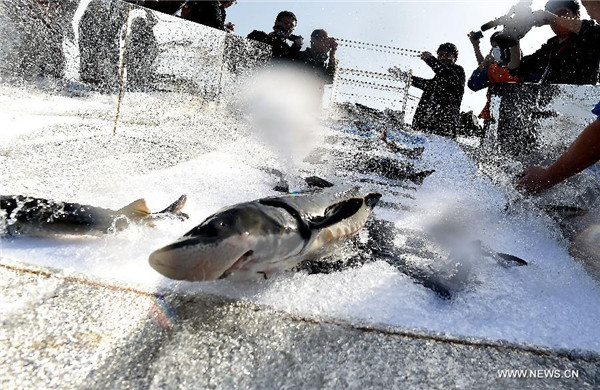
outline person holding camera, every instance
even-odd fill
[[[269,44],[272,48],[272,58],[276,60],[286,59],[291,60],[298,59],[303,43],[303,38],[292,34],[297,24],[297,19],[294,13],[290,11],[282,11],[277,16],[272,32],[267,34],[263,31],[253,30],[246,38]]]
[[[311,46],[304,51],[300,52],[298,61],[307,67],[326,84],[332,84],[337,65],[335,56],[338,44],[335,39],[328,36],[328,33],[322,29],[317,29],[312,32],[311,37]]]
[[[411,75],[412,86],[424,90],[413,118],[412,126],[415,130],[445,136],[456,136],[460,120],[460,108],[464,94],[465,76],[464,68],[456,64],[458,53],[457,47],[453,43],[444,43],[437,49],[437,58],[430,52],[421,53],[420,58],[434,71],[435,75],[431,80]],[[389,72],[397,76],[406,77],[405,73],[396,68],[390,68]]]
[[[598,81],[600,66],[600,27],[590,20],[580,20],[580,4],[575,0],[552,0],[547,3],[544,11],[531,13],[532,23],[537,26],[550,25],[556,36],[547,41],[538,51],[522,58],[518,42],[511,49],[511,60],[509,64],[509,68],[514,76],[524,77],[528,79],[533,79],[541,83],[584,85],[595,85]]]
[[[575,175],[592,165],[600,161],[600,101],[592,112],[598,119],[586,127],[573,143],[554,163],[546,167],[538,166],[531,166],[522,173],[516,187],[523,192],[528,193],[537,193],[549,189],[570,177]],[[583,0],[582,2],[591,17],[600,23],[600,2],[593,0]]]
[[[521,82],[521,78],[517,77],[511,75],[507,67],[511,57],[510,45],[501,37],[500,32],[495,32],[490,38],[490,43],[492,48],[489,54],[484,58],[480,48],[480,40],[484,35],[480,32],[470,32],[468,36],[473,46],[477,60],[479,65],[474,71],[469,79],[467,84],[470,89],[475,92],[497,84],[515,82]],[[490,104],[491,96],[488,89],[486,105],[478,117],[484,120],[484,128],[487,129],[493,120],[490,109]]]

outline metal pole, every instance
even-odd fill
[[[126,56],[127,44],[129,32],[129,18],[131,9],[131,5],[128,5],[126,16],[125,27],[125,36],[123,44],[121,64],[119,86],[119,91],[116,114],[114,119],[113,134],[115,137],[117,128],[118,121],[120,114],[120,110],[124,92],[124,80],[125,74]]]

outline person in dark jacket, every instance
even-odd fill
[[[297,19],[294,13],[287,11],[282,11],[277,16],[272,32],[267,34],[263,31],[253,30],[246,38],[269,44],[272,48],[272,58],[276,60],[293,60],[298,59],[301,48],[303,44],[303,38],[292,34],[297,24]],[[288,43],[289,40],[292,44]]]
[[[423,93],[413,119],[413,129],[445,136],[455,136],[460,117],[460,107],[464,93],[465,77],[464,69],[456,63],[459,51],[453,43],[444,43],[438,48],[437,58],[428,52],[423,52],[420,57],[434,71],[435,75],[433,79],[428,79],[412,76],[412,85],[417,88],[422,89]]]
[[[221,0],[217,1],[188,1],[183,7],[181,13],[181,18],[188,20],[220,30],[233,32],[235,26],[231,23],[225,23],[226,17],[226,9],[235,4],[235,1],[229,0]]]
[[[522,77],[535,80],[542,83],[583,85],[595,85],[598,81],[600,62],[600,27],[592,21],[580,21],[579,2],[572,0],[567,1],[549,1],[546,6],[546,12],[541,24],[549,24],[556,35],[533,54],[521,58],[519,45],[512,47],[512,58],[509,68],[514,76]]]
[[[336,60],[335,56],[337,48],[337,43],[335,39],[328,36],[326,30],[318,29],[312,32],[311,37],[311,46],[304,51],[300,52],[298,61],[309,69],[326,84],[332,84],[336,69]]]

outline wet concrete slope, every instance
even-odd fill
[[[600,384],[600,356],[589,354],[579,355],[562,352],[443,339],[395,329],[382,331],[351,326],[343,323],[322,322],[298,318],[246,303],[230,301],[207,295],[159,295],[126,287],[105,284],[74,275],[69,276],[43,268],[35,268],[3,259],[0,263],[1,328],[0,333],[0,387],[5,389],[28,388],[292,388],[561,388],[598,388]],[[537,369],[578,370],[579,379],[502,379],[497,376],[500,369]]]

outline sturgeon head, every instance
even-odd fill
[[[149,256],[149,263],[156,271],[169,278],[177,280],[200,281],[215,280],[225,275],[228,271],[239,268],[249,261],[255,261],[256,252],[264,253],[275,246],[272,241],[274,237],[288,237],[293,235],[296,224],[293,218],[284,212],[270,207],[265,207],[256,202],[247,202],[225,209],[209,217],[203,222],[173,243],[155,251]]]

